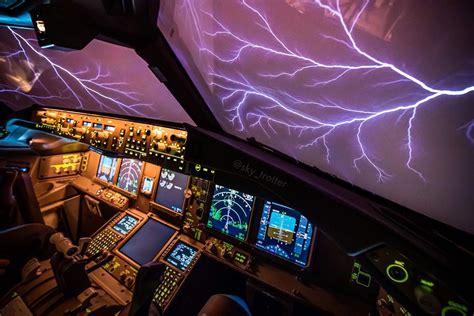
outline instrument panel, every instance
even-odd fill
[[[45,178],[73,174],[88,178],[101,188],[91,191],[86,187],[83,192],[94,192],[96,198],[117,208],[118,214],[94,236],[88,251],[89,257],[106,248],[117,256],[103,268],[129,290],[133,289],[136,274],[141,265],[153,260],[157,260],[167,265],[164,280],[154,295],[154,300],[163,307],[167,305],[183,280],[201,254],[205,253],[248,274],[259,275],[258,267],[265,264],[301,275],[314,268],[314,254],[317,247],[317,227],[297,210],[281,203],[235,188],[231,185],[214,181],[215,170],[183,161],[189,133],[183,128],[162,126],[97,115],[46,108],[34,111],[33,119],[38,129],[76,140],[90,145],[92,150],[86,163],[82,162],[77,167],[81,157],[62,157],[70,160],[50,163],[43,173]],[[462,305],[464,311],[469,310],[455,294],[448,291],[433,278],[420,272],[406,259],[401,260],[393,254],[380,254],[375,252],[378,256],[369,256],[369,261],[380,273],[380,278],[385,278],[425,312],[441,310],[445,313]],[[361,271],[356,273],[356,283],[365,288],[370,286],[371,275]],[[58,173],[56,165],[65,169]],[[415,282],[412,277],[413,273],[418,276]],[[435,300],[433,293],[443,300]],[[63,168],[66,162],[70,171]],[[433,288],[433,284],[438,284],[439,288]]]
[[[63,110],[50,108],[41,108],[34,111],[32,121],[36,124],[36,128],[78,141],[96,147],[97,149],[132,158],[136,158],[157,163],[163,163],[163,161],[170,161],[179,164],[182,160],[186,148],[187,134],[186,130],[182,128],[175,128],[131,121],[123,119]]]
[[[89,175],[93,175],[92,180],[102,186],[96,193],[95,197],[122,210],[142,204],[140,211],[153,213],[181,229],[184,234],[206,245],[207,251],[229,262],[246,266],[253,261],[251,253],[261,254],[263,259],[268,255],[280,262],[298,270],[308,268],[316,230],[297,210],[281,205],[289,214],[283,214],[271,208],[271,201],[216,183],[209,179],[189,175],[188,168],[183,160],[188,132],[183,128],[174,128],[87,113],[75,112],[51,108],[39,108],[33,111],[32,121],[36,123],[36,128],[88,144],[95,150],[99,149],[103,154],[91,152],[91,156],[98,155],[98,162],[89,164]],[[143,264],[143,258],[128,254],[128,248],[125,244],[118,252],[125,252],[135,266]],[[148,165],[152,166],[151,170],[145,176],[145,169]],[[164,164],[173,160],[175,164]],[[269,204],[271,210],[267,210]]]

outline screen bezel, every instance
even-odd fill
[[[120,164],[118,167],[118,171],[113,186],[118,192],[123,194],[130,198],[136,199],[141,189],[143,174],[145,167],[146,162],[137,158],[130,158],[126,157],[128,158],[121,158],[120,160]],[[120,171],[123,161],[123,159],[126,159],[137,160],[141,162],[140,176],[138,180],[137,189],[136,193],[133,193],[121,188],[118,186],[118,182]]]
[[[255,226],[252,231],[252,235],[249,239],[249,243],[248,243],[252,250],[252,253],[267,260],[271,260],[281,266],[287,268],[294,270],[301,271],[307,271],[312,267],[315,254],[316,250],[316,246],[317,240],[319,236],[319,231],[317,227],[314,223],[311,223],[313,227],[313,234],[311,240],[311,244],[309,248],[309,254],[308,252],[307,262],[304,266],[286,259],[278,255],[265,250],[261,248],[256,245],[258,234],[259,225],[263,212],[263,208],[266,202],[277,203],[287,207],[295,210],[294,208],[278,201],[273,201],[265,199],[258,198],[258,203],[255,204],[255,214],[258,225]],[[296,210],[301,213],[300,211]]]
[[[184,240],[177,239],[171,247],[168,253],[166,253],[164,257],[161,260],[176,270],[181,272],[182,274],[190,269],[188,268],[192,265],[192,261],[185,269],[186,270],[182,270],[171,263],[167,260],[170,256],[173,251],[179,243],[181,243],[191,248],[196,251],[195,255],[194,255],[192,260],[197,260],[200,251],[197,247],[193,246],[188,243],[183,241]]]
[[[232,188],[226,185],[219,184],[219,183],[212,182],[208,191],[213,193],[208,194],[206,208],[203,216],[201,221],[204,225],[204,230],[219,236],[223,240],[231,243],[236,242],[240,244],[248,244],[251,239],[250,237],[252,236],[254,227],[254,220],[256,204],[258,197],[254,195]],[[250,195],[254,197],[251,209],[250,210],[249,218],[248,227],[245,238],[241,240],[235,237],[221,232],[207,225],[209,218],[210,212],[215,191],[217,185],[230,189],[235,190],[241,193],[245,193]]]
[[[140,230],[142,226],[146,224],[150,220],[154,220],[174,230],[174,232],[165,243],[161,249],[157,252],[151,261],[156,262],[157,260],[175,239],[179,232],[178,228],[167,223],[155,216],[149,216],[138,225],[134,227],[133,234],[129,233],[124,239],[115,246],[113,253],[120,257],[122,259],[133,267],[138,269],[142,266],[137,262],[136,262],[125,254],[120,251],[120,250],[128,241],[130,239]]]
[[[186,184],[186,185],[183,191],[183,196],[186,190],[188,190],[191,184],[192,176],[184,173],[180,171],[176,171],[168,168],[162,167],[161,166],[159,173],[158,179],[156,182],[155,186],[156,186],[150,199],[150,204],[152,208],[159,211],[163,211],[173,216],[174,217],[183,217],[185,212],[186,212],[186,206],[189,199],[184,196],[183,201],[181,208],[182,208],[182,212],[181,213],[177,212],[172,209],[165,206],[155,201],[159,188],[160,188],[159,183],[161,176],[162,170],[165,169],[182,174],[188,177]]]

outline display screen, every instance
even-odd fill
[[[144,177],[143,179],[141,192],[145,194],[149,194],[152,192],[153,186],[153,178],[148,177]]]
[[[130,215],[125,215],[122,219],[112,227],[114,230],[124,235],[126,234],[135,227],[139,220],[136,218]]]
[[[283,205],[268,201],[267,200],[264,204],[257,237],[256,246],[261,249],[281,257],[291,262],[306,267],[311,247],[313,232],[313,225],[299,212]]]
[[[140,265],[143,265],[153,260],[157,254],[163,247],[175,232],[175,230],[164,224],[156,220],[150,218],[120,249],[119,251]]]
[[[250,217],[254,201],[254,196],[231,189],[225,187],[220,185],[216,185],[213,196],[211,206],[207,223],[207,227],[211,228],[231,237],[241,240],[245,240],[247,234]]]
[[[100,159],[99,166],[97,172],[96,177],[101,180],[108,183],[112,183],[115,175],[117,164],[118,159],[117,158],[113,158],[102,155]]]
[[[174,247],[165,260],[172,265],[180,270],[185,271],[197,253],[197,249],[186,244],[180,241],[178,241]]]
[[[121,164],[117,184],[117,186],[122,189],[136,195],[138,187],[141,174],[142,162],[134,159],[124,158]]]
[[[186,188],[188,182],[189,176],[173,171],[163,168],[161,170],[159,182],[155,199],[155,202],[175,212],[179,213],[183,212],[184,195],[184,191]]]

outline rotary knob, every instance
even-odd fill
[[[214,243],[210,242],[209,242],[206,247],[208,251],[214,254],[217,254],[218,253],[218,249],[216,245]]]
[[[124,282],[127,287],[131,287],[133,284],[135,280],[135,278],[131,276],[128,276],[126,277]]]

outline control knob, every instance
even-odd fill
[[[212,253],[215,254],[217,254],[218,250],[217,246],[212,242],[208,242],[208,244],[206,246],[207,250]]]
[[[87,129],[84,127],[78,127],[74,128],[75,132],[78,133],[82,134],[86,133]]]
[[[131,287],[133,284],[135,280],[135,278],[131,276],[126,276],[128,277],[125,277],[124,283],[127,287]]]
[[[414,290],[414,293],[417,300],[418,304],[427,314],[432,315],[437,315],[440,313],[441,309],[441,305],[437,298],[430,292],[432,292],[431,288],[428,287],[423,285],[419,285],[421,286],[417,286]]]

